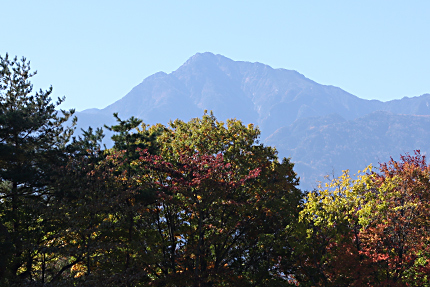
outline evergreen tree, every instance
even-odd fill
[[[30,62],[23,58],[19,61],[16,57],[12,59],[6,54],[5,58],[0,56],[0,188],[0,253],[3,257],[0,272],[1,277],[6,278],[2,283],[10,285],[14,282],[25,280],[33,280],[35,276],[43,275],[44,266],[39,264],[39,259],[43,261],[44,243],[47,239],[47,232],[51,232],[53,226],[50,222],[50,218],[44,217],[44,213],[49,206],[49,202],[52,196],[52,192],[49,186],[51,164],[59,160],[62,154],[62,150],[71,138],[76,117],[72,122],[72,127],[64,128],[64,123],[73,115],[74,110],[57,112],[56,107],[63,102],[65,98],[59,98],[55,103],[51,102],[52,87],[45,91],[41,90],[33,94],[33,87],[30,80],[36,73],[30,70]]]

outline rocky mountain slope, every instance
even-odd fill
[[[177,118],[185,120],[202,116],[204,110],[212,110],[218,119],[237,118],[244,122],[257,124],[261,129],[263,142],[277,147],[281,156],[291,157],[302,180],[302,188],[312,188],[317,180],[321,180],[323,175],[334,171],[337,175],[343,169],[360,170],[371,163],[376,164],[402,153],[420,149],[424,152],[428,150],[429,127],[430,101],[430,94],[385,102],[361,99],[337,87],[318,84],[295,71],[283,69],[275,69],[260,63],[234,61],[223,56],[210,53],[199,53],[192,57],[175,71],[169,74],[159,72],[145,79],[122,98],[101,110],[96,109],[86,110],[78,113],[79,127],[100,126],[114,123],[112,114],[117,111],[122,119],[132,116],[140,118],[147,124],[166,123]]]

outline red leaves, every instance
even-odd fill
[[[157,234],[157,242],[151,246],[148,252],[160,257],[162,253],[164,259],[158,263],[169,278],[186,282],[195,276],[203,280],[221,280],[229,273],[233,274],[230,265],[242,266],[234,262],[244,260],[244,254],[254,247],[260,234],[261,224],[266,220],[278,216],[276,207],[267,208],[262,204],[269,202],[275,194],[281,196],[274,186],[270,191],[262,188],[259,177],[262,171],[261,167],[248,170],[236,162],[226,160],[223,153],[207,154],[187,151],[163,156],[151,154],[146,150],[137,150],[138,155],[131,163],[122,152],[116,152],[107,159],[107,165],[120,172],[116,178],[118,181],[124,178],[132,185],[139,181],[137,188],[154,190],[157,201],[148,208],[140,208],[140,216],[145,216],[151,227],[156,228],[150,232]],[[132,167],[137,172],[127,172]],[[273,227],[267,225],[266,230]]]
[[[391,160],[381,165],[379,173],[365,174],[351,184],[348,177],[339,178],[337,183],[344,184],[344,190],[338,189],[334,200],[329,196],[335,194],[327,190],[320,191],[320,195],[311,194],[305,206],[318,207],[307,215],[313,224],[315,213],[319,216],[315,219],[333,220],[331,227],[315,224],[313,232],[314,237],[308,241],[323,248],[322,252],[315,246],[309,247],[310,254],[305,261],[311,271],[318,275],[313,277],[320,286],[361,286],[365,285],[378,286],[428,286],[430,282],[426,275],[430,274],[430,169],[421,153],[417,150],[414,155],[402,155],[399,161]],[[347,213],[351,220],[345,223],[341,220]],[[353,202],[352,206],[346,206],[345,202]]]
[[[400,280],[406,283],[412,280],[405,274],[418,274],[421,270],[428,269],[428,259],[424,259],[430,252],[429,244],[430,232],[430,210],[428,202],[430,194],[430,169],[426,162],[425,158],[418,149],[414,155],[402,155],[398,162],[392,159],[387,163],[381,164],[380,174],[375,174],[375,182],[379,191],[386,193],[384,205],[385,203],[388,207],[385,211],[375,215],[372,225],[361,231],[359,236],[363,244],[360,254],[364,255],[381,268],[387,268],[386,278],[387,282],[394,282]],[[392,188],[387,188],[389,182],[397,182]]]
[[[163,173],[163,180],[154,182],[163,188],[169,187],[172,192],[177,192],[181,189],[186,188],[191,188],[197,190],[211,186],[213,188],[222,186],[225,189],[233,189],[244,184],[248,180],[253,179],[259,176],[261,170],[258,168],[251,170],[247,175],[238,177],[237,169],[231,163],[225,162],[222,154],[212,155],[202,155],[197,152],[193,155],[185,154],[180,154],[177,162],[173,163],[166,161],[160,156],[150,154],[145,150],[140,150],[139,162],[145,169]]]

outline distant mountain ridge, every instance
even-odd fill
[[[264,142],[269,145],[275,145],[280,154],[287,154],[293,158],[302,178],[314,188],[316,180],[322,180],[323,176],[333,172],[339,176],[342,170],[347,169],[353,174],[372,163],[376,168],[380,162],[385,162],[391,158],[398,158],[400,154],[410,153],[418,149],[425,153],[430,151],[430,116],[404,115],[395,114],[383,111],[377,111],[353,120],[347,120],[335,114],[321,117],[313,117],[300,119],[288,126],[280,128]]]
[[[302,168],[307,170],[304,186],[311,187],[310,181],[315,181],[332,164],[336,170],[356,166],[345,159],[343,164],[341,159],[327,163],[336,146],[329,141],[320,149],[318,145],[308,146],[314,140],[303,134],[311,125],[316,126],[325,121],[331,121],[328,129],[315,129],[311,134],[318,138],[317,134],[329,133],[333,136],[336,132],[344,134],[339,138],[344,145],[355,137],[346,132],[361,133],[360,127],[367,130],[371,141],[374,130],[364,124],[358,125],[359,121],[373,123],[377,111],[388,112],[382,121],[392,120],[398,115],[430,115],[430,94],[385,102],[361,99],[337,87],[318,84],[295,71],[283,69],[274,69],[264,64],[238,61],[234,61],[223,56],[206,52],[196,54],[175,71],[168,74],[160,72],[146,78],[122,98],[103,109],[86,110],[78,113],[80,127],[97,126],[114,123],[112,113],[117,112],[122,119],[132,116],[140,118],[147,124],[166,123],[177,118],[184,120],[202,116],[204,110],[212,110],[218,119],[237,118],[244,122],[257,124],[262,132],[262,140],[277,147],[281,156],[291,156],[293,162],[301,163],[297,166],[299,175]],[[366,151],[366,147],[352,147],[347,152],[360,154]],[[309,162],[317,162],[318,170],[309,167]],[[370,155],[369,160],[375,164],[375,155]],[[413,119],[417,121],[427,122],[427,118]],[[398,156],[397,150],[384,150],[394,152],[393,156]],[[407,121],[401,121],[397,124],[406,125]],[[303,146],[307,146],[307,151],[303,151]],[[380,161],[387,160],[381,156]],[[358,155],[361,160],[365,157]],[[410,145],[412,149],[417,145]],[[315,158],[310,159],[312,153]]]

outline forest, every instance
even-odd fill
[[[210,112],[186,122],[178,119],[166,125],[146,125],[136,118],[122,119],[114,114],[117,124],[104,127],[113,132],[113,148],[102,146],[103,130],[90,128],[76,137],[74,111],[57,109],[65,98],[51,101],[52,88],[33,92],[31,78],[35,75],[26,59],[0,57],[0,286],[286,286],[430,286],[430,203],[430,167],[421,153],[405,154],[397,161],[392,159],[376,168],[369,166],[355,176],[346,171],[340,177],[328,179],[315,190],[307,191],[298,189],[299,179],[289,158],[278,159],[276,149],[259,143],[259,129],[234,119],[221,122]]]

